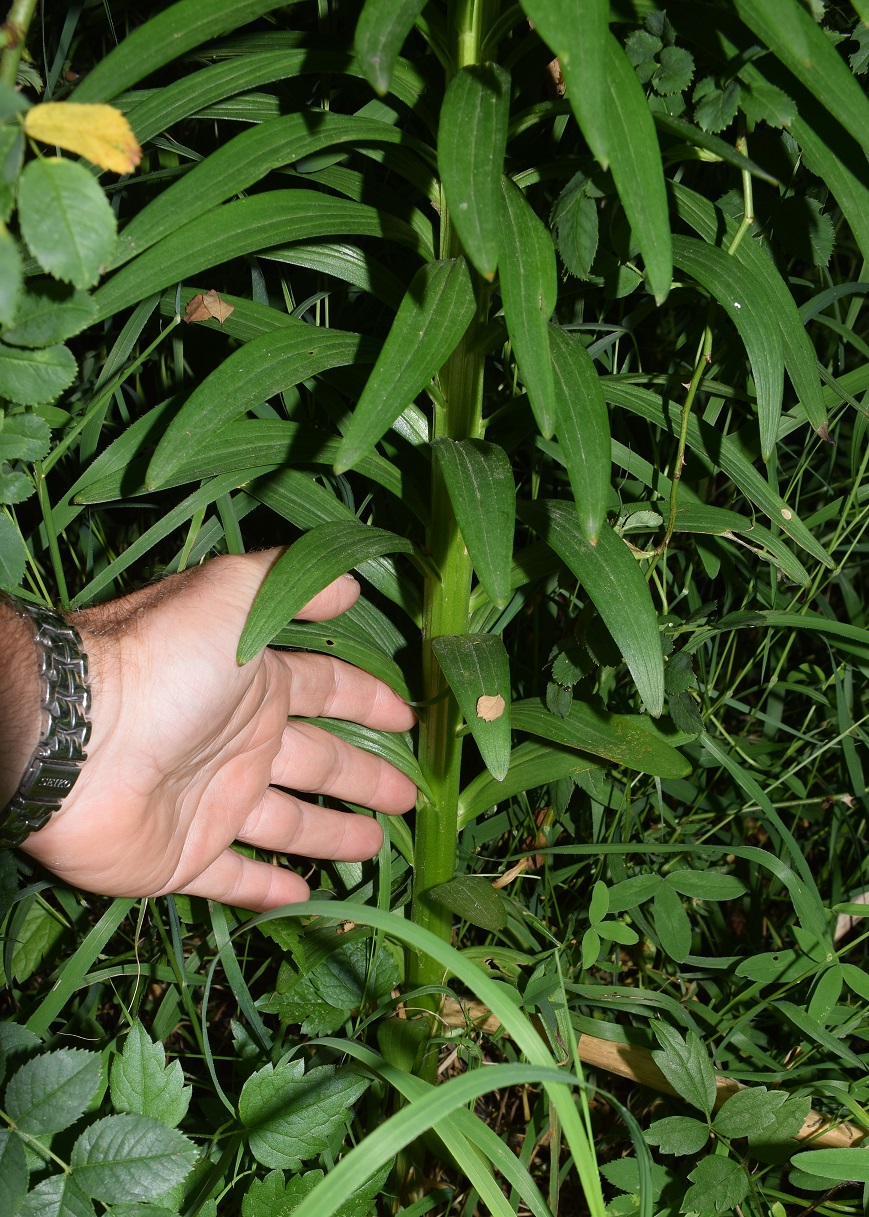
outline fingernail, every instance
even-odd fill
[[[350,573],[345,573],[342,577],[347,580],[356,583],[357,581],[354,576]]]

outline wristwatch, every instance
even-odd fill
[[[29,619],[34,627],[40,679],[42,720],[39,742],[14,796],[0,815],[0,847],[19,846],[30,833],[43,828],[74,785],[86,756],[85,749],[92,729],[88,717],[91,699],[87,660],[78,631],[55,612],[1,592],[2,599],[11,605],[19,617]]]

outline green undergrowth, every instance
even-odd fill
[[[325,726],[403,767],[422,792],[407,821],[383,818],[388,843],[370,864],[323,863],[313,903],[260,916],[180,897],[109,901],[67,889],[20,855],[0,854],[3,1021],[0,1025],[0,1212],[32,1217],[465,1215],[862,1214],[869,1185],[866,931],[867,444],[868,6],[743,0],[707,4],[536,0],[214,2],[117,3],[45,9],[0,67],[0,586],[74,609],[218,554],[293,542],[253,609],[238,650],[242,662],[268,643],[331,653],[374,672],[419,708],[419,731],[396,739],[335,722]],[[23,138],[26,101],[110,102],[126,115],[145,152],[137,172],[118,178]],[[360,604],[334,623],[289,621],[310,596],[349,567],[364,584]],[[811,1113],[852,1126],[840,1148],[796,1138]],[[601,1065],[600,1041],[616,1047],[632,1078]],[[187,309],[207,292],[217,315]]]

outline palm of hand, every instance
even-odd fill
[[[310,723],[288,722],[288,716],[345,718],[390,731],[410,728],[413,712],[374,677],[325,656],[266,651],[242,668],[234,660],[238,639],[255,594],[277,554],[273,553],[222,559],[76,618],[91,662],[93,732],[88,757],[75,788],[46,827],[28,840],[27,848],[47,866],[76,885],[110,895],[157,895],[172,891],[206,896],[253,909],[266,909],[307,897],[307,883],[289,870],[245,857],[229,847],[236,839],[266,849],[324,858],[363,859],[375,854],[382,832],[374,819],[318,807],[280,787],[343,798],[386,812],[406,811],[412,804],[416,788],[391,766],[338,740]],[[327,619],[349,608],[359,592],[354,580],[337,580],[299,614],[309,619]]]

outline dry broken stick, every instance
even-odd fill
[[[578,1043],[579,1056],[584,1063],[628,1079],[662,1093],[677,1094],[653,1059],[651,1051],[641,1046],[616,1042],[582,1034]],[[836,1123],[824,1114],[811,1110],[796,1137],[798,1141],[811,1140],[812,1148],[848,1148],[861,1144],[867,1132],[851,1122]],[[455,1027],[472,1026],[491,1035],[501,1028],[500,1020],[481,1002],[445,998],[440,1015],[447,1025]],[[735,1093],[746,1088],[741,1082],[718,1075],[716,1079],[715,1110],[720,1107]]]

